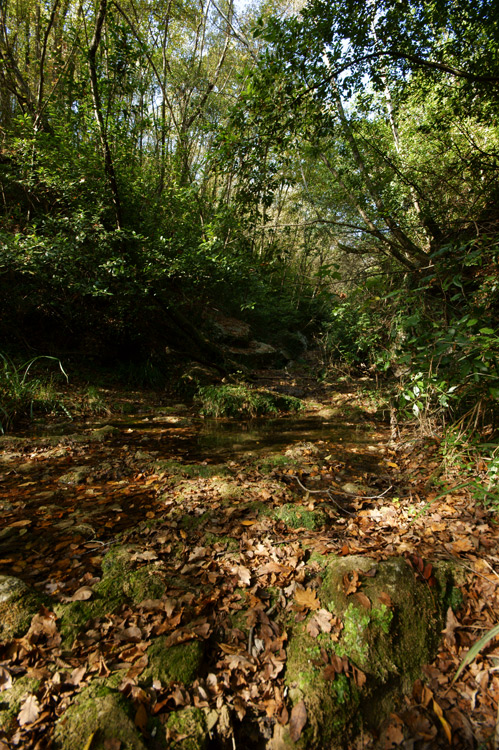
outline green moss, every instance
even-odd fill
[[[54,733],[54,747],[58,750],[73,750],[84,746],[92,738],[92,750],[104,750],[111,740],[117,740],[121,742],[120,747],[124,750],[145,750],[146,746],[133,722],[132,716],[133,708],[120,693],[103,680],[95,680],[77,696],[75,700],[56,723]]]
[[[256,462],[261,473],[269,473],[275,469],[285,467],[287,468],[298,465],[298,460],[282,453],[275,453],[273,454],[268,454],[263,460],[259,458]]]
[[[190,530],[194,531],[206,523],[209,522],[212,517],[212,513],[208,511],[200,515],[185,514],[181,516],[177,523],[180,528],[187,531]]]
[[[359,703],[359,694],[357,689],[345,675],[337,675],[334,681],[325,680],[324,675],[324,666],[320,657],[320,644],[307,633],[304,625],[300,624],[293,629],[288,650],[286,680],[292,702],[296,703],[303,699],[307,709],[307,724],[297,746],[299,748],[317,748],[332,747],[341,738],[342,742],[347,741],[358,724],[357,710]]]
[[[68,647],[90,620],[115,612],[126,601],[138,604],[148,598],[153,599],[161,597],[165,591],[165,586],[160,575],[160,571],[156,565],[148,565],[137,569],[133,569],[132,550],[126,547],[117,545],[108,552],[101,563],[103,574],[102,580],[93,587],[94,594],[92,599],[84,602],[73,602],[55,607],[56,613],[60,619],[59,629],[63,638],[63,645]]]
[[[464,598],[462,591],[456,587],[452,587],[449,598],[449,605],[455,613],[461,608],[463,604]]]
[[[287,662],[286,681],[293,703],[304,700],[307,710],[308,722],[298,743],[299,748],[316,748],[345,746],[352,732],[364,721],[377,726],[392,708],[394,698],[410,689],[423,664],[430,662],[438,645],[451,581],[450,570],[438,571],[437,586],[430,586],[416,575],[404,559],[396,559],[378,562],[362,557],[315,559],[313,564],[322,564],[324,571],[323,582],[318,594],[322,605],[339,617],[343,625],[337,641],[324,632],[313,638],[306,632],[306,623],[286,623],[290,633]],[[325,651],[343,657],[364,672],[366,680],[361,691],[347,674],[338,674],[332,682],[324,679],[324,664],[320,654]],[[359,574],[362,592],[368,599],[371,607],[366,607],[353,594],[345,595],[344,576],[355,571]],[[293,747],[288,734],[282,747]],[[387,606],[388,596],[391,606]]]
[[[341,640],[334,649],[339,656],[346,656],[363,669],[369,668],[368,660],[372,657],[370,646],[378,636],[378,631],[388,637],[390,630],[393,614],[383,603],[378,608],[366,609],[352,603],[348,605],[343,615],[343,621],[344,627],[341,634]]]
[[[39,610],[42,604],[48,604],[50,600],[32,589],[20,579],[9,576],[0,575],[0,640],[7,641],[23,635],[29,628],[32,618]]]
[[[170,459],[172,460],[159,460],[153,462],[153,467],[155,472],[168,474],[174,480],[180,481],[184,476],[206,478],[228,474],[229,469],[226,466],[216,465],[186,464]]]
[[[315,550],[312,550],[309,558],[307,561],[307,565],[313,568],[317,568],[323,571],[331,562],[331,557],[320,553]]]
[[[273,513],[274,517],[282,521],[288,526],[292,528],[305,528],[311,530],[316,530],[322,527],[326,520],[325,514],[320,510],[308,510],[299,505],[291,504],[286,504],[275,509]]]
[[[141,676],[140,680],[143,685],[150,685],[154,680],[158,680],[165,686],[176,681],[189,686],[198,674],[203,662],[204,652],[203,644],[196,640],[170,647],[166,645],[166,638],[158,637],[147,650],[149,662],[148,666]]]
[[[126,597],[131,600],[134,604],[139,604],[146,599],[159,599],[165,594],[166,586],[160,574],[160,569],[154,565],[147,565],[136,570],[128,574],[123,581],[122,590]]]
[[[6,731],[15,721],[22,704],[27,697],[37,692],[40,686],[40,680],[25,675],[14,681],[11,688],[3,691],[0,695],[0,729]]]
[[[227,551],[234,551],[239,549],[239,542],[236,538],[228,536],[220,536],[216,534],[210,532],[206,532],[203,539],[203,544],[207,546],[213,546],[214,544],[221,545],[225,546]]]
[[[188,707],[181,710],[173,712],[169,717],[166,726],[167,733],[172,739],[172,747],[178,748],[178,750],[203,750],[207,749],[209,737],[204,713],[199,708]]]
[[[344,627],[335,650],[341,656],[345,655],[368,675],[377,688],[383,685],[394,692],[409,690],[420,671],[423,664],[431,662],[439,643],[445,612],[439,587],[431,587],[421,580],[402,558],[394,558],[378,563],[367,558],[351,557],[335,561],[327,570],[320,593],[321,602],[343,619]],[[374,575],[362,576],[362,593],[370,600],[371,608],[366,608],[353,597],[345,595],[343,581],[345,574],[354,572],[367,572],[374,568]],[[382,600],[386,595],[390,598],[392,605],[389,609]]]

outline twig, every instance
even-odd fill
[[[332,496],[328,490],[327,494],[330,499],[338,509],[338,510],[347,514],[348,515],[352,516],[355,514],[354,513],[341,506]]]
[[[248,644],[247,650],[250,656],[251,656],[252,652],[253,642],[253,638],[254,626],[249,627]]]
[[[336,490],[331,488],[318,490],[311,490],[304,486],[298,477],[295,474],[294,477],[300,486],[303,490],[312,494],[321,494],[325,492],[329,495],[331,493],[364,499],[378,499],[382,497],[388,493],[393,487],[391,484],[385,491],[378,495],[374,496],[365,496],[358,493],[352,493],[344,490],[340,488]]]

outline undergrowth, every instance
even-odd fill
[[[243,384],[223,385],[218,386],[210,385],[199,388],[197,395],[195,400],[200,404],[200,413],[206,416],[221,417],[239,417],[243,416],[254,417],[267,414],[276,414],[280,412],[295,412],[304,408],[302,401],[294,397],[284,395],[265,390],[257,390]]]
[[[32,419],[35,411],[49,412],[56,408],[64,408],[57,392],[54,381],[54,375],[44,373],[35,377],[32,367],[41,361],[55,362],[66,379],[68,378],[58,358],[43,355],[35,357],[21,365],[16,365],[12,359],[0,352],[0,432],[3,433],[12,429],[19,420],[27,417]]]

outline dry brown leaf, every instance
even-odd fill
[[[238,576],[240,583],[246,586],[249,586],[251,582],[251,573],[249,569],[243,566],[237,566],[235,570]]]
[[[290,723],[289,722],[290,735],[293,742],[297,742],[307,721],[307,713],[305,704],[303,700],[302,700],[293,707],[291,712]]]
[[[91,598],[94,592],[91,588],[87,586],[83,586],[78,589],[71,597],[68,597],[67,601],[85,601]]]
[[[452,731],[450,725],[444,717],[443,712],[441,708],[437,702],[433,698],[433,709],[435,713],[439,719],[449,743],[450,745],[452,742]]]
[[[87,671],[86,666],[81,666],[83,667],[75,668],[72,672],[69,681],[72,685],[78,686],[81,682]]]
[[[446,626],[443,632],[445,636],[445,642],[450,646],[454,646],[456,642],[455,634],[455,630],[460,627],[461,627],[461,623],[457,620],[451,607],[449,607],[447,611],[446,618]]]
[[[320,603],[317,597],[316,591],[312,589],[298,589],[298,587],[295,591],[295,600],[301,607],[305,607],[311,610],[316,610],[320,609]]]
[[[355,591],[355,597],[363,607],[370,610],[372,605],[370,599],[362,592],[361,591],[357,591],[356,593]]]
[[[379,601],[387,607],[391,609],[393,607],[393,603],[391,598],[389,594],[385,592],[381,592],[379,595]]]
[[[343,586],[345,595],[347,596],[350,594],[355,593],[362,583],[359,580],[359,575],[358,571],[353,571],[350,573],[345,573],[343,577]]]
[[[29,695],[23,703],[17,718],[20,726],[23,726],[34,723],[38,719],[40,712],[40,706],[37,697],[34,695]]]
[[[134,720],[134,724],[142,731],[146,728],[148,720],[147,710],[143,704],[140,704],[135,714]]]
[[[332,681],[335,679],[336,675],[336,671],[333,665],[331,664],[327,664],[323,671],[323,678],[327,681]]]
[[[12,686],[12,678],[10,672],[5,668],[0,666],[0,692],[10,689]]]
[[[312,617],[307,625],[307,631],[314,639],[321,632],[326,633],[330,633],[332,629],[332,614],[327,610],[323,609],[319,609]]]
[[[390,723],[384,730],[381,737],[383,750],[390,750],[393,748],[399,747],[405,740],[400,720],[397,720]]]
[[[466,537],[461,537],[463,538],[458,539],[452,543],[452,551],[456,554],[463,552],[469,552],[474,550],[475,546],[470,538]]]

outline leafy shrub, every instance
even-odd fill
[[[266,414],[276,414],[280,412],[296,412],[303,408],[301,400],[293,397],[274,393],[270,391],[253,389],[243,384],[223,385],[217,386],[209,385],[200,388],[196,397],[196,401],[201,404],[200,413],[206,416],[253,417]]]

